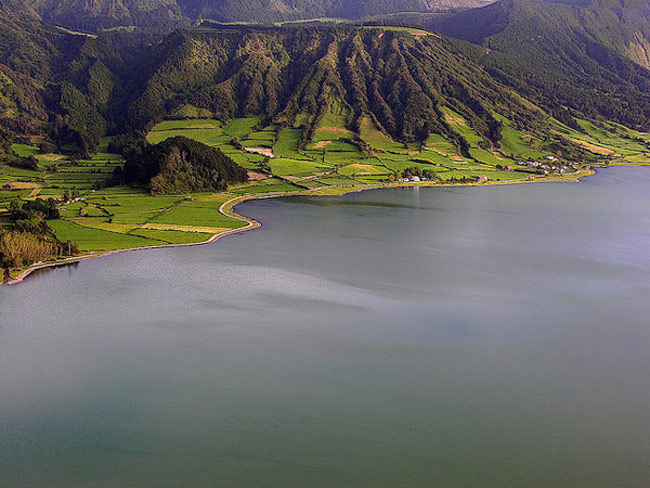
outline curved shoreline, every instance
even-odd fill
[[[87,260],[122,253],[147,250],[205,245],[213,243],[226,236],[259,228],[263,225],[255,219],[243,216],[233,211],[236,206],[247,201],[274,198],[297,196],[342,196],[347,194],[370,190],[421,187],[427,188],[446,187],[471,187],[500,186],[514,184],[552,182],[577,182],[581,179],[595,174],[596,170],[581,170],[575,175],[570,175],[562,177],[546,177],[521,180],[499,181],[461,184],[433,182],[416,182],[385,184],[373,186],[369,185],[346,187],[322,187],[311,190],[255,194],[247,194],[234,197],[223,203],[218,209],[220,213],[228,217],[247,223],[245,227],[225,230],[213,235],[209,239],[199,242],[136,247],[105,251],[100,251],[53,261],[47,261],[35,263],[23,271],[19,275],[0,285],[15,285],[22,282],[35,271],[65,266]]]
[[[227,235],[250,230],[260,227],[261,223],[251,218],[247,218],[235,213],[232,209],[238,204],[248,199],[247,195],[232,198],[224,203],[219,207],[219,212],[229,217],[242,221],[247,222],[246,226],[235,229],[228,229],[213,235],[208,240],[197,242],[173,244],[164,244],[152,246],[146,246],[127,248],[108,251],[100,251],[53,261],[48,261],[35,263],[21,273],[16,277],[3,284],[6,285],[12,285],[20,283],[26,279],[30,274],[38,270],[63,266],[80,262],[87,259],[98,258],[115,254],[145,250],[204,245],[214,242]],[[226,205],[230,205],[226,211],[225,207]]]

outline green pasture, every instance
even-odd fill
[[[170,230],[160,230],[139,228],[130,232],[130,235],[133,235],[155,240],[170,244],[183,244],[203,242],[209,239],[213,235],[208,233],[194,232],[189,232]]]
[[[217,129],[222,127],[223,125],[221,121],[213,119],[182,119],[180,120],[168,120],[162,121],[154,126],[151,132],[179,129]]]
[[[238,118],[229,120],[223,127],[223,132],[233,138],[237,138],[241,140],[245,139],[246,137],[253,129],[257,125],[261,122],[262,118],[260,115],[255,117]]]
[[[184,136],[212,146],[228,142],[231,138],[219,128],[209,128],[197,129],[186,128],[182,129],[159,130],[150,132],[147,136],[148,143],[156,144],[170,138],[178,136]]]
[[[441,155],[446,156],[457,155],[459,154],[458,150],[454,144],[446,139],[440,134],[430,134],[425,143],[425,148],[434,151]]]
[[[216,229],[238,229],[247,223],[220,214],[219,206],[237,195],[295,192],[317,189],[319,194],[339,194],[351,189],[387,183],[389,175],[413,167],[433,171],[441,181],[487,176],[489,181],[525,180],[534,176],[525,172],[497,170],[496,165],[519,167],[517,161],[546,159],[549,143],[541,135],[518,131],[506,117],[497,116],[503,122],[502,139],[497,147],[486,149],[480,136],[458,112],[446,107],[441,109],[451,129],[464,137],[470,145],[469,155],[461,156],[453,141],[440,134],[431,134],[423,141],[399,142],[382,132],[370,115],[361,118],[358,135],[349,130],[350,108],[338,96],[330,96],[315,130],[314,138],[299,149],[304,130],[313,120],[307,113],[297,117],[294,127],[276,125],[261,126],[262,117],[245,117],[222,121],[211,119],[166,120],[157,124],[146,137],[151,144],[176,135],[182,135],[219,148],[249,171],[270,172],[270,177],[232,186],[227,193],[160,196],[150,196],[145,188],[121,186],[92,190],[108,179],[123,162],[119,155],[108,153],[109,138],[103,138],[96,154],[90,158],[76,161],[62,154],[43,154],[35,145],[13,144],[13,151],[23,156],[34,155],[38,160],[38,171],[0,165],[0,207],[7,207],[11,200],[44,197],[61,198],[65,190],[80,195],[81,201],[60,206],[61,219],[48,221],[57,236],[63,241],[72,240],[83,250],[108,250],[156,245],[193,243],[207,240]],[[579,121],[580,131],[551,120],[557,135],[616,152],[611,164],[650,164],[650,136],[607,122]],[[245,151],[234,139],[244,147],[272,148],[274,158]]]
[[[360,137],[372,148],[379,151],[398,153],[406,153],[406,149],[403,144],[395,141],[389,136],[377,128],[371,117],[367,116],[362,119],[360,126]]]
[[[308,159],[308,156],[301,154],[298,150],[298,145],[303,133],[303,129],[286,128],[279,131],[277,138],[273,146],[273,152],[278,157],[297,159]]]
[[[69,241],[73,242],[82,250],[114,250],[133,247],[139,247],[163,244],[165,242],[139,236],[101,230],[83,226],[69,220],[59,219],[48,221],[48,224],[53,230],[57,236],[61,241]]]
[[[278,192],[292,192],[304,189],[296,185],[277,178],[271,178],[244,188],[233,190],[234,193],[242,195],[247,194],[271,193]]]
[[[11,144],[11,148],[18,156],[25,157],[33,155],[36,155],[40,153],[40,149],[38,147],[24,144],[20,144],[16,143],[17,144]]]
[[[212,207],[195,206],[191,204],[187,204],[183,203],[170,209],[169,211],[162,213],[150,222],[154,224],[167,224],[185,226],[208,227],[235,229],[247,225],[245,222],[225,216],[218,211],[219,205]]]
[[[474,129],[469,124],[465,118],[450,108],[442,106],[441,111],[444,115],[447,123],[454,131],[463,136],[470,146],[471,147],[478,147],[478,144],[482,141],[482,137],[478,135]]]
[[[529,134],[519,131],[508,126],[504,126],[502,129],[502,139],[500,143],[500,152],[507,156],[516,159],[537,160],[541,159],[546,155],[539,150],[532,147],[533,137]]]
[[[357,183],[354,179],[347,177],[343,175],[337,175],[331,176],[319,177],[316,181],[322,185],[343,186],[349,186],[357,184]]]
[[[358,176],[383,175],[391,174],[391,171],[385,167],[370,165],[371,164],[354,163],[342,167],[338,169],[338,173],[342,175],[355,177]]]
[[[286,158],[273,158],[269,164],[274,175],[281,176],[307,176],[312,174],[329,170],[329,167],[320,165],[311,161],[290,159]]]
[[[157,217],[160,213],[169,209],[178,204],[182,201],[182,197],[176,196],[161,196],[153,197],[146,195],[137,195],[130,195],[110,197],[106,199],[89,199],[88,202],[100,206],[110,214],[113,223],[141,225]]]

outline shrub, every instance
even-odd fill
[[[55,244],[46,238],[29,232],[12,231],[3,233],[0,237],[0,257],[2,257],[2,264],[6,267],[19,267],[26,266],[33,263],[47,259],[53,255],[56,248]]]

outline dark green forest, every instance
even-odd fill
[[[173,194],[226,190],[229,184],[248,181],[247,171],[235,163],[231,158],[224,154],[220,150],[182,136],[178,136],[166,140],[158,144],[146,146],[142,151],[132,152],[128,155],[123,170],[117,171],[116,178],[127,183],[146,185],[154,195]]]
[[[570,124],[571,111],[578,111],[585,117],[603,117],[637,128],[647,128],[650,115],[650,28],[647,2],[581,2],[582,7],[573,2],[555,3],[536,0],[503,0],[489,6],[426,22],[427,27],[486,47],[475,59],[496,79],[548,109],[559,119]]]
[[[109,28],[132,26],[160,31],[169,31],[179,27],[188,27],[196,23],[198,19],[209,19],[221,22],[246,22],[271,23],[304,19],[329,18],[359,19],[364,17],[401,12],[431,12],[446,11],[450,9],[476,7],[490,2],[483,0],[446,0],[442,1],[420,0],[225,0],[214,1],[194,0],[97,0],[91,3],[78,0],[29,0],[29,4],[48,22],[88,32],[96,32]]]

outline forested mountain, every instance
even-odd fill
[[[53,76],[53,66],[59,52],[59,43],[69,36],[60,36],[52,27],[42,24],[38,15],[19,0],[0,0],[0,16],[3,20],[0,24],[0,116],[4,121],[4,125],[11,125],[18,130],[25,131],[49,120],[45,101],[45,85]],[[18,122],[23,123],[23,127],[17,127]]]
[[[40,14],[45,21],[61,26],[90,32],[122,26],[139,26],[150,27],[163,31],[189,24],[189,19],[182,13],[180,5],[174,0],[98,0],[90,2],[83,0],[29,0],[29,5]]]
[[[493,115],[495,111],[521,124],[535,125],[542,116],[491,77],[471,60],[477,48],[465,43],[434,35],[420,36],[378,28],[339,27],[335,28],[274,29],[242,28],[216,32],[178,31],[152,46],[147,39],[119,33],[104,34],[97,39],[51,33],[57,43],[67,42],[64,57],[54,45],[44,58],[50,63],[42,71],[52,73],[46,80],[40,77],[29,78],[37,106],[49,112],[49,123],[24,111],[14,111],[2,106],[5,127],[13,120],[28,120],[37,125],[64,150],[89,153],[103,134],[147,129],[155,122],[183,110],[201,110],[219,119],[258,114],[279,124],[294,124],[299,118],[308,129],[315,126],[336,105],[350,129],[355,129],[363,115],[371,115],[385,132],[401,140],[422,140],[431,132],[450,133],[441,110],[444,105],[463,115],[486,141],[498,142],[500,125]],[[18,100],[32,100],[31,92],[19,91]],[[45,80],[47,89],[36,89]]]
[[[472,43],[437,34],[415,33],[378,27],[351,26],[284,28],[241,26],[178,30],[168,35],[113,31],[94,36],[69,34],[42,21],[38,14],[18,0],[1,0],[0,11],[7,20],[0,25],[0,124],[14,133],[38,135],[70,153],[90,154],[103,134],[145,131],[162,118],[201,115],[222,119],[261,114],[268,123],[304,126],[306,139],[326,115],[336,112],[351,131],[357,131],[361,119],[369,115],[382,131],[401,141],[424,140],[429,133],[444,133],[462,147],[463,139],[449,129],[445,107],[461,115],[488,145],[499,145],[502,117],[525,130],[542,130],[548,113],[577,128],[572,116],[607,119],[646,130],[650,121],[650,79],[645,44],[650,37],[645,9],[614,4],[581,6],[524,0],[502,0],[490,6],[453,15],[429,26]]]
[[[588,116],[601,115],[629,125],[647,129],[650,116],[650,11],[648,1],[632,0],[547,2],[535,0],[503,0],[483,8],[462,12],[444,19],[429,22],[428,27],[484,46],[483,54],[475,60],[496,78],[550,109],[560,118],[566,112],[565,107],[576,109]]]
[[[208,19],[224,22],[260,22],[265,23],[327,17],[358,19],[368,15],[387,14],[397,12],[435,12],[458,8],[470,8],[486,4],[493,0],[96,0],[89,2],[82,0],[29,0],[30,5],[39,12],[45,21],[71,28],[94,32],[100,29],[121,26],[136,26],[153,28],[161,30],[190,25],[200,19]]]
[[[498,123],[490,113],[493,109],[517,119],[534,121],[536,114],[469,60],[465,54],[471,46],[433,35],[420,37],[379,29],[337,28],[333,29],[282,29],[241,31],[225,34],[178,33],[170,37],[153,52],[157,62],[151,64],[141,94],[129,105],[129,120],[134,128],[143,128],[152,121],[159,120],[185,104],[204,109],[217,118],[262,114],[278,123],[294,124],[299,117],[312,125],[329,112],[333,104],[339,105],[348,118],[348,126],[354,129],[363,115],[372,115],[388,134],[403,140],[425,139],[429,132],[446,132],[446,126],[440,111],[441,105],[449,106],[465,116],[486,139],[497,140]]]

